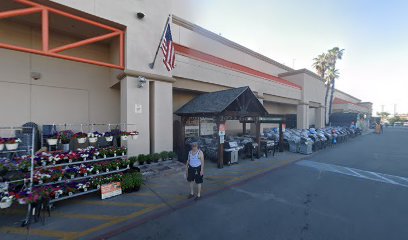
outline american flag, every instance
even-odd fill
[[[175,54],[172,37],[170,26],[170,24],[168,24],[166,30],[164,38],[162,42],[162,44],[161,48],[163,52],[164,57],[163,61],[168,71],[171,71],[175,66]]]

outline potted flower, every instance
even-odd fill
[[[127,141],[128,139],[128,132],[124,131],[121,131],[120,133],[120,137],[122,141]]]
[[[5,141],[3,138],[0,138],[0,151],[2,151],[4,149]]]
[[[17,149],[19,144],[22,141],[18,138],[9,138],[5,140],[6,149],[10,151],[13,151]]]
[[[125,156],[127,152],[127,149],[124,147],[119,148],[115,149],[116,154],[119,156]]]
[[[74,133],[70,130],[67,130],[59,132],[58,137],[60,139],[63,149],[64,152],[69,152],[70,146],[70,144],[69,146],[72,136],[73,138]]]
[[[74,187],[70,185],[66,185],[65,188],[64,192],[69,196],[71,196],[77,192],[77,189]]]
[[[138,191],[143,183],[143,178],[141,173],[137,172],[133,172],[131,173],[127,173],[121,176],[121,186],[123,191],[127,193],[135,191]]]
[[[128,135],[131,136],[132,139],[136,140],[138,138],[139,134],[139,132],[135,131],[132,131],[128,132]]]
[[[99,152],[99,156],[102,156],[102,158],[107,158],[108,154],[109,156],[109,151],[106,149],[100,149]]]
[[[77,169],[73,168],[69,168],[65,170],[64,175],[69,176],[70,180],[71,179],[75,178],[77,171]]]
[[[112,142],[113,140],[114,135],[115,137],[115,133],[111,131],[109,132],[105,132],[104,134],[105,140],[108,142]]]
[[[96,164],[94,165],[93,166],[93,171],[91,171],[95,174],[99,174],[102,169],[102,166],[100,164]]]
[[[9,208],[12,204],[13,200],[13,196],[8,196],[8,193],[7,195],[2,197],[0,201],[0,209],[2,209]]]
[[[75,133],[73,136],[74,139],[77,139],[78,143],[81,144],[85,143],[88,135],[87,134],[82,132],[77,132],[79,133]]]
[[[54,135],[50,135],[47,139],[47,141],[46,139],[48,145],[50,146],[54,146],[57,145],[58,141],[58,135],[56,134],[52,134]]]
[[[96,131],[92,133],[88,133],[88,139],[90,143],[95,143],[99,140],[97,139],[102,136],[102,134]]]

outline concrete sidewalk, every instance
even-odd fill
[[[173,171],[168,174],[160,174],[155,177],[149,177],[139,192],[125,194],[109,199],[101,200],[98,194],[89,195],[56,204],[51,216],[46,218],[44,223],[34,223],[29,230],[19,226],[20,222],[24,215],[24,208],[0,210],[0,226],[1,239],[28,239],[47,239],[96,239],[107,238],[113,233],[134,227],[179,209],[195,203],[193,199],[187,200],[189,187],[186,181],[184,167],[180,166],[179,171]],[[252,162],[248,159],[240,160],[238,164],[218,169],[215,163],[206,160],[202,198],[209,197],[232,186],[241,184],[252,178],[262,175],[274,169],[281,167],[310,156],[287,152],[283,152],[267,158],[256,159]]]

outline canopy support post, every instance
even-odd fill
[[[258,144],[256,152],[257,152],[257,158],[260,158],[260,120],[258,116],[255,121],[256,129],[256,143]]]

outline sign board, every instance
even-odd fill
[[[221,124],[220,123],[219,128],[220,133],[221,131],[225,132],[226,129],[225,124]]]
[[[225,136],[225,131],[219,131],[218,135],[219,133],[219,136]]]
[[[142,113],[142,105],[140,104],[135,104],[135,113],[140,114]]]
[[[203,134],[204,136],[209,135],[213,136],[212,135],[217,132],[217,126],[213,119],[211,118],[204,118],[200,119],[200,133],[201,137]]]
[[[220,144],[223,144],[224,142],[224,135],[220,135]]]
[[[112,182],[114,183],[106,184],[101,186],[101,199],[104,199],[119,195],[123,194],[122,193],[122,191],[120,182]]]
[[[285,132],[286,128],[286,123],[282,123],[282,131]]]
[[[186,138],[191,137],[198,137],[199,135],[199,119],[193,118],[188,118],[185,125],[185,136]]]

